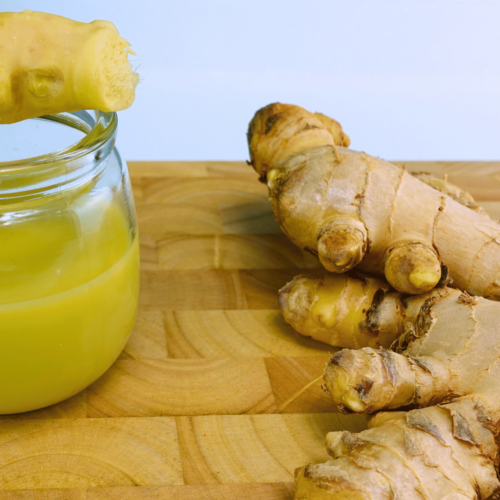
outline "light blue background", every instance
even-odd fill
[[[0,0],[1,11],[41,10],[88,22],[98,18],[112,20],[137,53],[132,62],[139,68],[141,80],[133,108],[120,113],[119,148],[127,160],[199,160],[203,159],[238,160],[248,157],[245,135],[248,122],[259,107],[275,101],[289,102],[328,114],[341,122],[352,140],[352,147],[390,159],[498,159],[500,155],[500,0],[398,0],[394,1],[330,0],[172,0],[168,1],[132,0]]]

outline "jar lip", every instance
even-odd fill
[[[12,168],[17,170],[24,167],[32,167],[52,163],[62,163],[72,162],[104,146],[110,139],[114,137],[117,128],[118,120],[116,112],[104,112],[97,110],[87,111],[83,111],[69,112],[47,115],[32,119],[51,121],[72,127],[84,133],[84,137],[79,141],[60,150],[34,157],[12,161],[0,162],[0,171],[5,172]],[[91,111],[96,116],[92,117]]]

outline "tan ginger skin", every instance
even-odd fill
[[[284,319],[300,334],[334,346],[353,348],[368,347],[389,347],[403,333],[402,308],[398,293],[393,291],[392,295],[385,295],[391,288],[386,282],[372,277],[361,277],[357,279],[346,274],[319,273],[314,275],[298,276],[280,290],[279,303]],[[394,329],[394,317],[402,318]],[[384,301],[379,300],[384,297]]]
[[[420,180],[397,166],[364,153],[346,149],[350,142],[337,122],[321,114],[311,113],[297,106],[275,103],[258,110],[249,126],[248,139],[252,166],[267,185],[274,214],[284,231],[295,244],[317,255],[325,268],[338,274],[353,268],[385,275],[390,284],[399,291],[412,294],[428,292],[441,280],[442,265],[447,267],[454,286],[472,294],[500,300],[500,226],[482,213],[468,196],[421,176]]]
[[[497,472],[499,463],[499,452],[495,439],[498,435],[500,423],[500,337],[498,330],[500,303],[466,294],[452,288],[442,287],[422,295],[407,296],[386,288],[377,306],[384,310],[384,301],[390,301],[389,308],[395,311],[393,301],[399,301],[399,313],[386,316],[385,327],[390,330],[391,316],[394,333],[400,332],[402,322],[404,332],[393,346],[397,352],[369,347],[357,350],[344,349],[334,355],[325,369],[324,379],[328,390],[341,410],[348,412],[367,413],[412,405],[413,410],[402,412],[380,412],[373,417],[368,429],[354,435],[346,431],[328,433],[327,448],[334,459],[326,463],[310,465],[297,470],[296,500],[361,499],[377,500],[399,498],[407,500],[485,499],[500,488]]]
[[[0,124],[14,123],[26,119],[54,113],[93,109],[104,111],[118,111],[129,107],[133,102],[139,77],[131,68],[127,55],[132,52],[127,41],[120,36],[115,26],[109,21],[94,21],[90,23],[82,23],[59,16],[40,12],[25,11],[21,12],[0,12]]]

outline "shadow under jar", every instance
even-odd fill
[[[0,125],[0,161],[14,154],[22,157],[65,137],[69,133],[85,135],[79,142],[56,152],[28,158],[0,162],[0,414],[24,412],[55,404],[81,391],[106,371],[115,360],[125,345],[135,320],[139,286],[139,251],[135,212],[127,169],[115,147],[117,116],[113,113],[83,111],[48,116],[12,125]]]

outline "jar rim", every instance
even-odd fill
[[[33,118],[30,120],[42,120],[54,122],[74,128],[84,133],[83,138],[78,141],[60,150],[29,158],[11,161],[0,162],[0,173],[8,173],[9,169],[17,169],[25,167],[31,167],[44,165],[49,163],[72,162],[97,150],[103,146],[115,135],[118,121],[116,112],[105,112],[97,110],[91,110],[95,115],[95,119],[89,111],[81,110],[83,111],[67,112]]]
[[[118,120],[116,112],[105,112],[92,110],[92,114],[88,111],[68,112],[43,116],[35,119],[50,121],[62,126],[69,126],[84,133],[84,137],[77,142],[57,151],[30,158],[4,162],[0,162],[0,204],[26,201],[70,190],[98,175],[108,161],[109,156],[113,151],[116,137]]]

